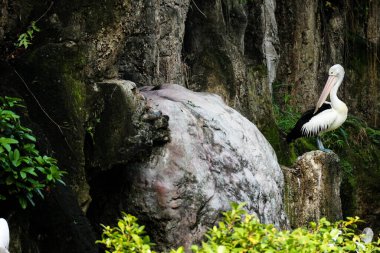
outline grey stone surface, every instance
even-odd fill
[[[273,149],[253,123],[249,121],[239,113],[225,104],[219,96],[208,93],[196,93],[177,85],[164,85],[160,89],[141,92],[146,97],[149,106],[169,116],[169,125],[171,141],[160,148],[155,149],[152,154],[146,161],[132,164],[125,168],[128,185],[128,191],[124,193],[125,198],[123,205],[130,212],[137,215],[143,220],[147,221],[147,227],[154,227],[151,234],[161,249],[183,245],[187,247],[201,239],[205,231],[218,220],[220,212],[228,209],[230,201],[239,202],[248,202],[246,208],[257,215],[262,222],[274,224],[278,227],[286,227],[287,221],[282,200],[282,194],[284,185],[283,176]]]
[[[286,210],[292,227],[295,228],[308,225],[312,221],[317,221],[325,216],[329,221],[334,221],[342,219],[342,211],[340,194],[341,172],[338,155],[331,153],[327,153],[320,151],[312,151],[304,154],[298,158],[294,166],[290,168],[282,167],[285,176],[286,188],[285,194]]]

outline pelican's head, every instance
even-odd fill
[[[326,100],[329,94],[333,87],[337,85],[339,86],[340,85],[345,73],[344,68],[339,64],[335,64],[330,68],[328,73],[329,77],[321,94],[316,106],[314,113],[319,109]]]
[[[328,72],[329,74],[329,76],[341,77],[344,76],[345,72],[343,67],[339,64],[336,64],[331,67],[330,68]]]

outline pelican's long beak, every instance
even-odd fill
[[[338,77],[334,76],[330,75],[328,79],[322,92],[318,101],[316,105],[315,110],[313,114],[315,114],[322,105],[326,100],[333,86],[335,85],[337,78]]]

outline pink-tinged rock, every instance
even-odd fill
[[[262,222],[274,224],[278,227],[285,227],[287,223],[282,197],[284,182],[283,176],[273,149],[253,123],[225,104],[219,96],[207,93],[193,92],[177,85],[165,85],[157,89],[146,88],[141,91],[152,110],[158,110],[169,117],[170,141],[162,147],[154,148],[151,156],[144,162],[134,163],[124,170],[127,174],[128,186],[124,193],[123,208],[136,215],[143,221],[153,239],[161,250],[182,245],[188,247],[201,239],[207,229],[219,219],[222,211],[228,210],[231,202],[246,202],[248,210],[257,214]]]

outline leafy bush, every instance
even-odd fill
[[[308,228],[299,228],[292,231],[281,231],[276,229],[273,225],[261,224],[259,220],[254,216],[247,214],[242,208],[243,205],[232,204],[232,210],[224,213],[224,221],[220,222],[218,227],[213,227],[207,234],[207,242],[202,243],[202,247],[200,250],[197,246],[193,246],[193,252],[205,253],[208,252],[356,252],[370,252],[373,250],[380,250],[379,242],[371,244],[364,244],[361,240],[361,236],[355,233],[356,224],[360,221],[358,217],[354,218],[348,218],[347,221],[339,221],[335,223],[331,223],[324,218],[317,223],[312,222]]]
[[[43,198],[42,190],[47,188],[58,182],[63,183],[62,178],[64,172],[59,170],[56,160],[48,156],[41,156],[35,146],[36,139],[32,134],[31,130],[21,125],[20,120],[20,116],[13,111],[14,107],[23,107],[20,103],[21,99],[6,97],[0,97],[0,189],[0,200],[16,198],[23,209],[27,208],[28,202],[34,205],[33,197],[37,194]]]
[[[103,226],[102,240],[95,241],[98,243],[103,245],[107,248],[106,252],[121,253],[130,252],[153,253],[151,246],[155,245],[151,243],[149,236],[145,235],[144,226],[139,226],[137,223],[137,218],[131,215],[123,213],[123,218],[118,221],[117,227]]]
[[[380,239],[376,242],[368,243],[364,243],[362,236],[357,230],[357,223],[360,221],[358,217],[332,223],[323,218],[317,223],[311,222],[308,228],[299,228],[292,231],[276,229],[273,225],[263,224],[253,215],[251,215],[242,209],[245,204],[233,204],[230,211],[223,213],[224,217],[223,221],[209,230],[206,235],[206,239],[200,246],[194,245],[191,248],[192,252],[197,253],[215,253],[272,252],[308,252],[312,253],[317,252],[380,252]],[[151,250],[152,243],[146,235],[143,239],[139,236],[144,234],[144,227],[136,224],[137,219],[133,216],[124,214],[124,218],[120,220],[117,228],[104,227],[102,240],[97,242],[106,246],[109,251],[114,253],[121,252],[140,252],[144,253],[155,252]],[[172,250],[171,253],[183,253],[185,248],[181,247],[176,250]]]

